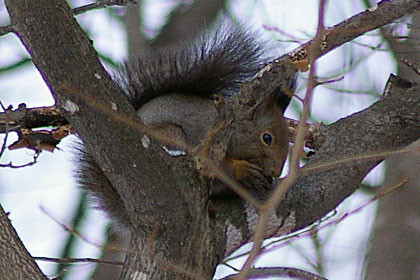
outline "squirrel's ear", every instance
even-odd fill
[[[297,76],[296,75],[291,78],[287,80],[286,84],[281,86],[277,92],[275,97],[276,101],[275,101],[277,106],[280,107],[283,112],[284,113],[290,102],[296,88],[296,80]]]

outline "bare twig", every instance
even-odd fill
[[[269,218],[274,212],[277,207],[298,176],[299,164],[301,152],[303,150],[306,131],[306,121],[309,115],[309,109],[312,93],[316,85],[316,62],[313,58],[309,74],[309,81],[303,104],[303,108],[299,124],[297,129],[296,140],[292,150],[290,168],[288,176],[283,180],[274,193],[263,207],[260,208],[261,214],[259,218],[258,225],[255,231],[253,238],[254,243],[251,251],[246,261],[237,277],[238,280],[243,279],[247,276],[261,249],[262,241],[264,238],[264,230]],[[327,0],[321,0],[319,5],[318,24],[317,33],[313,42],[311,52],[314,58],[318,56],[321,46],[325,29],[324,25],[325,9]]]
[[[86,12],[89,11],[101,8],[105,8],[109,6],[115,6],[113,5],[124,6],[130,3],[137,3],[137,1],[133,0],[102,0],[104,1],[99,1],[79,7],[72,9],[74,15],[78,15]],[[8,24],[10,25],[0,26],[0,36],[2,36],[12,32],[14,32],[14,28],[12,24]]]
[[[323,219],[316,224],[303,230],[283,237],[277,240],[265,244],[261,253],[265,254],[291,244],[294,240],[310,236],[312,231],[315,226],[319,231],[332,226],[333,225],[337,225],[342,222],[346,219],[358,213],[372,203],[393,192],[398,190],[404,186],[408,182],[408,178],[405,178],[390,188],[376,194],[370,199],[354,209],[354,210],[345,213],[341,216],[333,220],[330,219],[335,216],[336,212],[328,217]],[[250,252],[246,252],[241,254],[235,255],[234,257],[223,259],[223,265],[227,265],[227,263],[235,259],[246,256]],[[332,220],[324,224],[323,222],[327,220]]]
[[[392,155],[398,155],[407,153],[412,152],[410,149],[404,148],[399,150],[393,151],[380,152],[376,153],[359,155],[349,156],[343,159],[334,160],[316,165],[301,168],[299,171],[299,176],[303,176],[323,171],[329,170],[335,168],[340,165],[361,161],[382,160]]]
[[[112,6],[116,5],[121,6],[132,3],[133,4],[138,2],[134,0],[101,0],[103,1],[99,1],[89,4],[79,7],[75,8],[72,10],[75,15],[78,15],[85,12],[92,10],[101,8],[105,8],[108,6]]]
[[[320,85],[329,84],[334,83],[340,81],[344,79],[344,76],[342,76],[338,77],[338,78],[325,81],[317,81],[317,86]]]
[[[61,258],[41,257],[32,257],[36,260],[40,261],[44,261],[60,263],[68,264],[69,263],[98,263],[114,265],[118,265],[122,266],[125,262],[97,259],[91,258]]]
[[[114,246],[108,245],[103,245],[98,242],[93,241],[88,238],[55,217],[46,209],[42,206],[40,206],[41,211],[50,218],[57,224],[65,231],[79,238],[85,242],[98,248],[109,251],[114,252],[120,252],[140,255],[141,256],[145,256],[143,252],[127,249],[122,249]],[[201,276],[191,271],[189,271],[171,263],[167,262],[163,260],[159,260],[160,265],[165,266],[168,270],[179,271],[179,272],[189,276],[193,279],[201,279]],[[98,260],[94,261],[93,259],[85,258],[86,262],[91,262],[102,263],[100,262],[111,264],[122,265],[125,263]],[[40,257],[38,258],[44,258],[39,260],[51,261],[60,260],[57,259]],[[63,263],[66,263],[66,260],[76,260],[73,262],[78,262],[84,259],[75,259],[69,258],[71,259],[64,259]],[[58,261],[56,262],[62,262]]]
[[[63,228],[64,231],[68,232],[73,235],[74,235],[82,240],[87,243],[96,247],[100,248],[104,247],[98,242],[96,242],[89,239],[61,221],[57,218],[52,215],[45,207],[41,206],[40,205],[40,210],[51,219],[58,225]],[[123,250],[115,248],[106,248],[113,251],[120,252],[128,252],[125,250]]]
[[[241,271],[238,275],[238,280],[245,278],[259,254],[264,236],[264,232],[268,219],[273,213],[286,193],[290,188],[298,176],[299,164],[301,151],[303,150],[306,131],[306,121],[310,112],[310,106],[313,89],[316,87],[316,58],[322,47],[323,38],[325,30],[324,24],[325,10],[327,0],[321,0],[319,7],[318,22],[317,33],[313,41],[311,53],[313,57],[310,70],[307,89],[304,99],[300,122],[297,129],[296,140],[292,150],[290,167],[288,176],[284,179],[270,198],[267,203],[260,208],[261,214],[259,218],[258,224],[253,237],[253,247]]]

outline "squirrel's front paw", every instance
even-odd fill
[[[238,160],[232,159],[231,161],[233,169],[233,173],[234,177],[237,181],[243,181],[244,179],[251,178],[258,178],[262,180],[264,179],[264,176],[262,172],[262,168],[256,165],[244,160]]]
[[[264,176],[263,171],[261,167],[257,165],[244,160],[239,160],[228,158],[225,162],[226,165],[224,166],[229,172],[232,177],[256,199],[260,200],[264,200],[269,197],[270,193],[273,188],[273,182],[272,177],[268,178]],[[215,184],[214,188],[210,192],[212,197],[214,198],[231,196],[235,194],[230,188],[220,182]]]
[[[272,189],[272,179],[264,176],[262,168],[259,166],[244,160],[233,160],[234,177],[239,183],[248,189],[257,191],[261,191],[265,192]]]

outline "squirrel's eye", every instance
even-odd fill
[[[267,133],[264,133],[262,137],[262,138],[266,145],[267,144],[269,147],[271,144],[273,139],[272,138],[271,134]]]

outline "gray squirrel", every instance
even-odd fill
[[[159,130],[179,143],[185,143],[192,147],[197,146],[209,130],[214,127],[217,117],[217,113],[213,98],[216,93],[228,98],[238,92],[241,83],[253,77],[267,62],[262,44],[255,39],[255,34],[232,27],[220,27],[218,31],[208,36],[202,36],[196,41],[174,47],[157,49],[140,54],[135,61],[127,63],[116,80],[137,112],[142,122],[148,127]],[[242,185],[251,187],[257,181],[280,176],[288,151],[288,137],[287,128],[283,115],[291,97],[279,89],[274,101],[265,108],[248,130],[239,135],[232,135],[222,166],[229,175]],[[98,204],[120,223],[127,225],[127,219],[124,206],[118,194],[92,158],[81,147],[78,156],[77,178],[80,186],[91,193],[98,200]],[[288,86],[292,92],[295,86],[295,79],[291,79]]]

